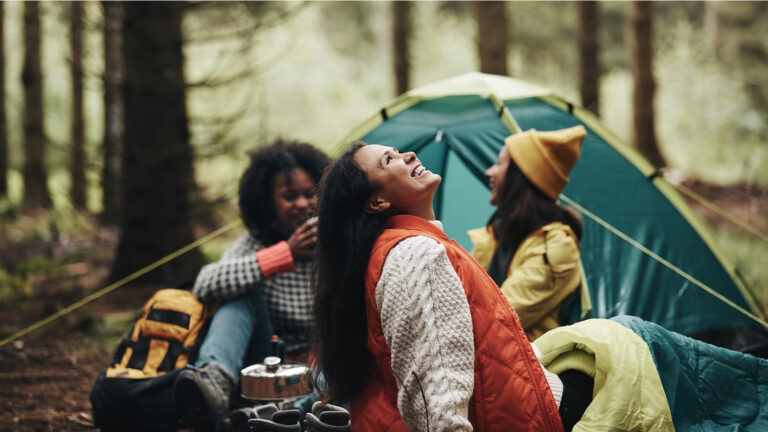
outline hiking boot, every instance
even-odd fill
[[[302,432],[300,421],[301,414],[298,409],[281,410],[277,411],[265,408],[270,406],[268,405],[262,407],[258,407],[255,411],[257,417],[253,418],[248,421],[249,428],[249,432]]]
[[[340,432],[342,431],[349,432],[351,428],[350,417],[350,413],[342,407],[330,404],[323,404],[319,401],[313,404],[311,412],[306,414],[304,423],[306,428],[306,432]]]
[[[233,384],[227,376],[219,367],[212,364],[209,364],[201,368],[187,365],[180,373],[175,382],[174,389],[174,401],[177,411],[190,425],[195,432],[207,431],[218,432],[228,428],[229,420],[229,403]]]

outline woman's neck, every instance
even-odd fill
[[[407,213],[409,214],[420,217],[429,221],[435,220],[435,215],[434,210],[430,201],[429,205],[422,208],[413,209]]]

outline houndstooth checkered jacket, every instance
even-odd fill
[[[267,278],[263,278],[255,253],[268,246],[252,235],[246,234],[237,239],[224,253],[219,261],[203,267],[197,277],[193,290],[196,296],[204,303],[220,303],[235,299],[254,289],[260,289],[265,299],[274,331],[285,341],[286,352],[290,354],[308,350],[308,335],[312,324],[311,261],[295,262],[295,273],[280,273]]]

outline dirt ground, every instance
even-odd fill
[[[89,394],[94,378],[109,358],[108,350],[98,346],[84,346],[74,333],[39,341],[32,341],[21,349],[4,349],[0,357],[0,385],[2,396],[2,415],[0,415],[0,430],[37,431],[80,430],[93,430]]]
[[[109,361],[117,344],[127,331],[127,324],[157,287],[137,287],[118,290],[59,320],[17,341],[0,348],[0,431],[71,431],[94,430],[89,395],[95,377]],[[37,254],[43,254],[63,262],[61,266],[46,270],[43,276],[32,277],[33,293],[29,298],[0,307],[0,337],[6,337],[12,332],[43,318],[101,288],[108,272],[108,266],[118,237],[114,230],[102,229],[93,236],[78,240],[64,238],[48,239],[17,244],[0,242],[0,261],[9,266]],[[117,328],[111,328],[105,324],[117,320]]]
[[[126,326],[155,287],[143,287],[118,290],[45,328],[23,338],[23,342],[0,347],[0,431],[73,431],[94,430],[89,397],[92,384],[99,371],[108,363],[119,340],[127,330]],[[18,260],[26,254],[45,253],[53,257],[64,257],[65,265],[44,277],[39,277],[34,281],[33,294],[29,299],[0,308],[0,338],[42,318],[100,288],[106,276],[117,237],[115,231],[101,230],[94,236],[83,240],[62,239],[42,241],[26,245],[0,243],[0,262]],[[767,233],[768,231],[768,189],[743,186],[724,188],[689,182],[692,189]],[[715,214],[693,202],[693,209],[708,221],[719,225],[725,223]],[[118,322],[117,326],[109,327],[108,322]]]

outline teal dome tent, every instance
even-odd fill
[[[637,152],[622,143],[590,113],[543,88],[512,78],[476,73],[469,73],[414,89],[397,98],[359,126],[342,141],[341,145],[357,140],[396,147],[401,151],[415,151],[427,169],[444,176],[435,198],[436,216],[442,221],[447,233],[468,250],[471,246],[465,231],[484,225],[493,211],[484,171],[494,162],[506,136],[524,130],[555,130],[581,124],[588,130],[580,158],[560,199],[582,213],[585,231],[582,241],[582,256],[589,298],[583,297],[582,311],[590,313],[575,314],[571,321],[587,317],[611,317],[622,314],[638,316],[680,333],[697,337],[722,346],[748,351],[766,347],[765,312],[737,276],[734,268],[717,248],[708,233],[671,185]]]

